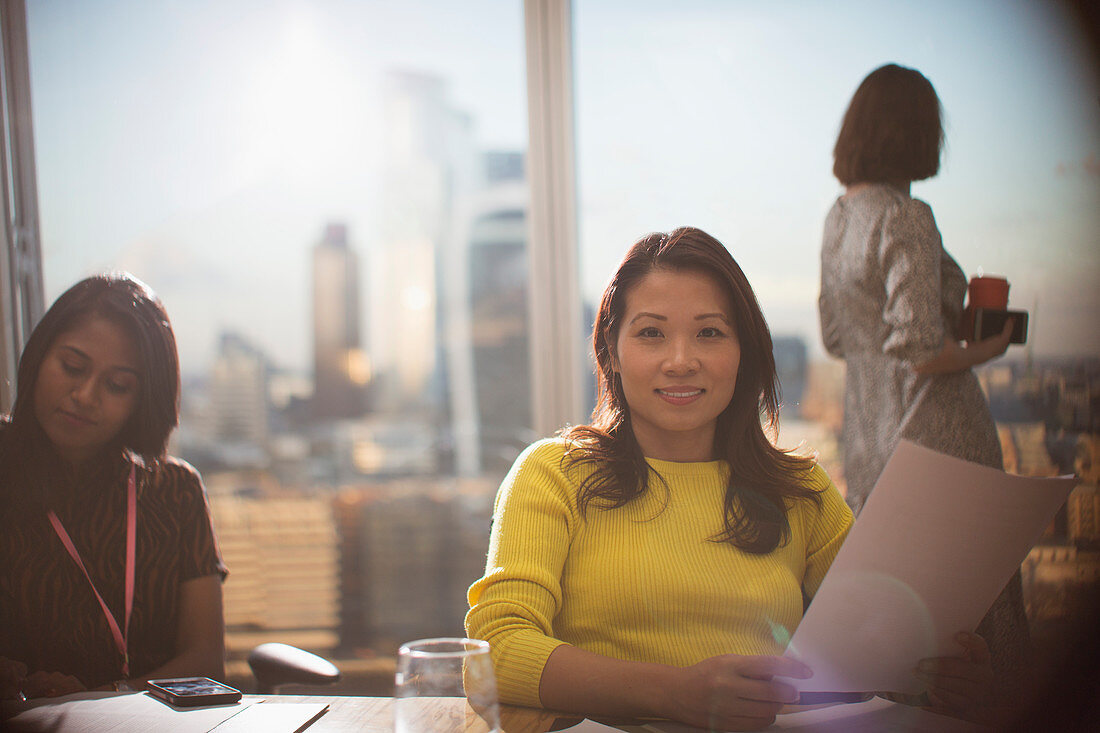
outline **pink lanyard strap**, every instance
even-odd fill
[[[56,533],[74,561],[84,573],[101,607],[118,649],[123,658],[122,673],[124,677],[129,677],[128,633],[133,601],[135,578],[136,550],[136,491],[135,466],[131,463],[127,491],[127,526],[124,630],[120,630],[116,619],[109,609],[91,578],[74,544],[54,511],[50,510],[47,515]]]

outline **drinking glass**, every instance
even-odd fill
[[[408,642],[399,648],[396,671],[393,714],[395,733],[447,733],[451,731],[467,733],[500,733],[499,708],[496,683],[489,652],[489,645],[486,641],[460,638],[435,638]]]

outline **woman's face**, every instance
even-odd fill
[[[646,457],[675,461],[701,461],[713,459],[713,440],[718,417],[729,404],[735,389],[741,351],[730,301],[716,279],[699,271],[653,270],[627,293],[626,306],[615,344],[614,367],[620,376],[636,439]]]
[[[93,315],[58,336],[50,346],[40,366],[34,392],[34,406],[36,418],[57,451],[66,460],[78,462],[88,459],[111,442],[123,428],[133,413],[137,403],[139,387],[139,356],[137,346],[126,332],[111,321]]]

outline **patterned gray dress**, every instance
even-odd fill
[[[947,374],[919,375],[914,367],[933,358],[942,348],[945,335],[955,331],[962,312],[967,283],[964,273],[943,247],[930,206],[887,185],[874,184],[838,200],[826,219],[821,259],[820,322],[826,350],[846,361],[846,389],[843,433],[848,502],[857,515],[901,437],[946,454],[1000,469],[1004,465],[996,428],[976,376],[969,370]]]
[[[820,322],[826,350],[847,362],[843,435],[847,501],[857,515],[901,437],[946,454],[999,469],[1004,466],[995,424],[977,379],[970,369],[949,374],[919,375],[913,367],[932,359],[942,348],[945,335],[954,333],[962,313],[967,281],[962,269],[944,249],[930,206],[886,184],[872,184],[836,201],[825,222],[821,260]],[[1009,699],[1019,689],[1029,656],[1027,624],[1018,572],[996,601],[976,631],[988,641],[1000,682],[999,693]]]

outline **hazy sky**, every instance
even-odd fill
[[[831,151],[846,104],[865,74],[884,63],[895,62],[922,70],[937,88],[946,112],[947,149],[939,177],[913,186],[913,194],[931,203],[948,249],[969,275],[981,269],[1010,278],[1012,305],[1032,310],[1039,301],[1034,334],[1038,351],[1100,353],[1100,183],[1100,87],[1074,28],[1053,2],[758,2],[664,3],[644,2],[577,2],[578,137],[586,284],[592,289],[615,264],[617,253],[604,241],[626,242],[630,233],[691,224],[705,228],[729,246],[758,292],[774,332],[796,332],[819,344],[816,310],[822,221],[841,187],[831,176]]]
[[[940,176],[913,189],[933,206],[947,247],[969,274],[981,268],[1010,278],[1012,306],[1034,310],[1033,339],[1038,354],[1100,353],[1100,84],[1071,19],[1046,0],[883,2],[646,1],[574,0],[577,134],[582,285],[593,298],[628,244],[644,232],[687,224],[704,227],[728,245],[755,285],[775,333],[800,333],[819,351],[816,312],[821,221],[840,189],[831,175],[831,149],[846,102],[866,72],[891,60],[921,69],[935,85],[946,109],[948,146]],[[27,0],[41,216],[48,298],[91,271],[129,267],[162,293],[178,332],[185,371],[203,370],[223,327],[242,331],[286,366],[306,367],[309,363],[308,252],[329,220],[344,220],[367,268],[379,246],[380,87],[387,69],[416,69],[445,77],[451,104],[471,115],[478,144],[487,149],[523,149],[527,143],[522,2],[506,0],[388,2],[264,0]]]

